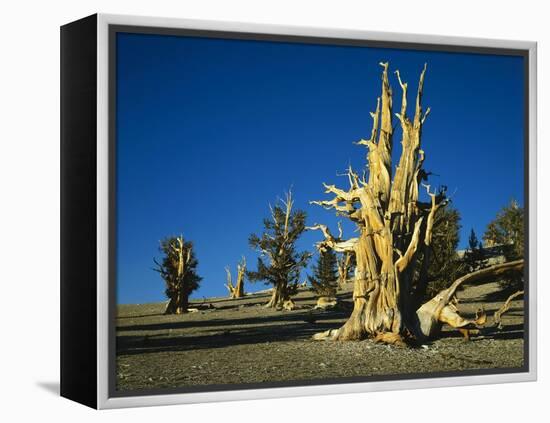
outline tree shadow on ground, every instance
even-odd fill
[[[480,333],[477,335],[472,335],[470,339],[472,343],[474,341],[486,339],[501,340],[524,339],[524,324],[513,324],[511,325],[505,325],[502,330],[494,326],[488,326],[479,329]],[[440,338],[463,338],[463,335],[457,330],[446,330],[441,332]]]
[[[282,312],[276,315],[254,316],[233,319],[229,318],[204,320],[187,320],[145,324],[117,328],[117,354],[137,354],[153,352],[194,350],[208,348],[219,348],[244,344],[254,344],[270,342],[283,342],[309,339],[313,334],[340,326],[349,315],[350,311],[346,309],[336,309],[328,311],[304,310],[289,312]],[[193,333],[179,333],[173,336],[166,332],[182,329],[199,329]],[[148,332],[146,335],[125,335],[136,331]]]
[[[467,298],[460,298],[460,303],[464,304],[477,303],[492,303],[505,302],[510,295],[518,291],[519,289],[511,287],[502,287],[498,291],[491,292],[479,297]],[[514,301],[519,301],[523,300],[523,295],[514,299]],[[470,285],[466,287],[474,286]]]
[[[266,327],[281,326],[275,324],[282,322],[286,323],[295,322],[305,322],[306,320],[311,320],[310,315],[314,320],[341,319],[349,316],[349,313],[346,309],[341,311],[319,312],[320,313],[294,312],[282,312],[278,315],[260,316],[232,319],[228,318],[203,320],[186,320],[157,323],[144,324],[129,326],[117,326],[117,332],[148,331],[160,331],[208,327],[218,327],[248,325],[266,325]]]
[[[335,323],[318,323],[312,324],[304,322],[285,325],[254,326],[254,327],[225,330],[220,333],[209,333],[198,335],[182,335],[171,337],[124,336],[117,338],[117,355],[126,355],[150,353],[168,352],[220,348],[248,344],[256,344],[293,341],[305,341],[311,338],[313,334],[335,327]]]
[[[209,298],[190,300],[189,308],[199,308],[199,310],[216,311],[226,311],[232,309],[237,311],[243,308],[261,306],[267,303],[271,295],[269,292],[265,293],[253,293],[237,299],[225,298],[219,298],[207,299]],[[292,298],[296,305],[303,308],[311,308],[316,300],[316,294],[308,288],[302,288],[296,296]],[[155,305],[160,310],[151,313],[135,315],[118,313],[116,319],[135,319],[159,316],[163,316],[165,306],[162,302],[160,305]],[[352,292],[337,293],[337,298],[342,301],[348,300],[352,298]]]

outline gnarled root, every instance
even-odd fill
[[[397,333],[387,332],[378,333],[372,340],[376,343],[381,343],[403,347],[407,345],[405,341],[401,335]],[[341,334],[342,328],[338,329],[332,329],[313,335],[312,339],[315,340],[332,341],[337,340],[341,340]]]
[[[476,312],[476,318],[473,320],[463,318],[459,313],[455,303],[450,303],[442,306],[441,296],[437,296],[421,307],[417,312],[419,319],[420,327],[423,335],[427,337],[432,336],[441,329],[442,324],[445,323],[454,328],[458,329],[463,335],[465,340],[469,340],[469,335],[480,332],[466,327],[470,326],[481,327],[485,325],[487,318],[486,314],[482,308]]]
[[[325,297],[319,297],[315,306],[313,309],[316,310],[321,309],[319,310],[324,310],[331,309],[337,306],[338,302],[336,298],[332,297],[328,297],[324,296]]]
[[[365,309],[367,305],[367,302],[365,298],[356,298],[354,308],[350,317],[342,327],[337,330],[334,336],[334,340],[347,341],[357,341],[365,338],[367,334],[365,323]]]
[[[339,329],[331,329],[326,331],[314,334],[312,337],[313,340],[335,340],[336,336],[338,335]]]
[[[474,325],[477,327],[482,327],[486,323],[487,317],[485,312],[483,308],[482,308],[476,312],[476,319],[472,320],[466,319],[459,315],[457,307],[453,304],[449,304],[441,310],[439,318],[440,321],[449,325],[454,328],[461,328],[465,327],[469,325]]]
[[[283,309],[287,311],[291,311],[295,309],[296,309],[296,305],[294,301],[291,299],[287,299],[283,304]]]
[[[384,330],[384,326],[388,328],[392,325],[386,323],[383,319],[387,318],[387,314],[377,313],[371,309],[371,315],[378,319],[368,325],[367,319],[369,310],[367,300],[363,297],[355,298],[354,308],[351,315],[341,328],[314,335],[314,339],[325,339],[330,338],[331,340],[344,341],[358,341],[374,335],[388,333],[394,333],[390,330]],[[375,329],[370,327],[381,327]]]
[[[454,304],[450,304],[442,309],[439,319],[441,322],[446,323],[450,326],[457,329],[464,337],[464,341],[469,341],[471,335],[475,335],[479,334],[479,330],[467,327],[475,326],[477,328],[483,327],[488,319],[485,312],[482,308],[476,312],[476,319],[474,320],[465,319],[459,315],[457,308]]]
[[[278,309],[282,308],[284,303],[286,300],[281,287],[279,286],[274,286],[272,289],[270,299],[268,303],[263,306],[266,308],[274,308]]]
[[[389,332],[384,332],[376,335],[372,340],[376,343],[382,343],[390,345],[396,345],[394,346],[404,347],[407,345],[401,335],[397,333]]]

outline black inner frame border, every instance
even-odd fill
[[[285,387],[304,387],[309,386],[388,381],[518,373],[529,372],[529,239],[529,143],[530,139],[529,126],[529,82],[529,49],[519,49],[410,42],[370,40],[363,39],[290,35],[178,28],[109,24],[108,29],[108,186],[108,258],[108,344],[108,398],[241,390],[246,390]],[[524,266],[525,293],[524,298],[524,358],[522,367],[508,368],[473,369],[460,371],[332,378],[322,379],[255,383],[187,386],[183,387],[130,390],[120,391],[116,389],[116,316],[117,312],[116,291],[116,109],[117,33],[192,37],[321,45],[326,45],[448,52],[506,56],[519,56],[523,58],[524,66],[523,84],[524,88],[524,234],[525,241]]]

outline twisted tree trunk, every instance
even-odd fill
[[[286,287],[286,283],[284,281],[278,283],[274,285],[271,296],[269,302],[264,306],[267,308],[282,308],[285,302],[291,298],[287,291]]]
[[[169,300],[165,310],[165,314],[183,314],[188,312],[188,307],[189,303],[188,300],[188,294],[183,292],[179,292],[172,296]]]
[[[246,270],[246,260],[243,255],[241,262],[237,264],[237,281],[235,287],[232,283],[232,276],[229,267],[225,268],[227,275],[227,282],[226,286],[229,292],[231,299],[236,299],[244,297],[244,281]]]
[[[183,277],[185,273],[187,264],[191,257],[191,249],[185,249],[184,246],[183,237],[176,237],[176,243],[172,244],[171,247],[175,254],[175,262],[173,266],[176,270],[175,276],[171,281],[167,291],[171,294],[164,314],[180,314],[187,313],[189,300],[188,302],[189,293],[187,289],[184,285]]]
[[[399,72],[395,72],[402,91],[401,111],[396,114],[402,130],[401,155],[392,180],[392,93],[388,78],[388,63],[380,63],[383,68],[381,96],[378,100],[375,112],[371,114],[373,121],[371,137],[367,140],[361,139],[357,144],[367,147],[369,179],[361,178],[349,167],[347,173],[350,187],[346,190],[325,183],[326,192],[334,195],[333,200],[313,202],[348,218],[356,224],[359,234],[357,238],[343,240],[341,232],[338,238],[334,237],[326,226],[318,224],[308,229],[321,229],[325,239],[317,244],[319,250],[331,248],[338,252],[355,254],[356,265],[353,296],[354,308],[349,320],[340,328],[316,335],[315,339],[356,340],[369,335],[391,343],[400,343],[404,334],[412,334],[419,337],[431,335],[436,325],[426,324],[431,318],[462,327],[475,321],[459,321],[452,316],[457,311],[447,306],[454,294],[449,291],[442,297],[427,304],[438,303],[430,311],[426,305],[418,313],[420,296],[416,294],[422,291],[427,281],[427,271],[435,212],[448,203],[444,190],[432,192],[429,185],[424,185],[430,202],[419,201],[419,188],[429,175],[423,170],[424,152],[421,148],[422,128],[430,109],[423,113],[421,102],[426,65],[421,72],[412,121],[407,115],[407,83],[402,82]],[[416,254],[422,249],[426,254]]]

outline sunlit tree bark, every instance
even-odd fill
[[[164,255],[161,262],[153,259],[156,265],[154,270],[159,273],[166,284],[166,288],[165,292],[169,300],[165,310],[165,314],[182,314],[188,311],[189,296],[191,292],[197,289],[202,278],[196,274],[196,268],[198,263],[193,252],[193,245],[190,241],[185,241],[182,236],[166,238],[160,242],[160,250]]]
[[[466,280],[476,280],[522,267],[523,262],[506,263],[500,268],[487,268],[485,273],[475,276],[468,275],[458,280],[423,306],[418,295],[414,295],[427,281],[427,262],[430,258],[433,225],[435,213],[448,202],[445,189],[433,190],[426,182],[429,175],[423,168],[425,154],[421,147],[422,128],[431,109],[422,110],[422,96],[426,65],[420,75],[413,116],[409,118],[407,100],[408,84],[402,81],[399,72],[395,72],[402,94],[399,112],[395,114],[401,129],[401,154],[394,172],[392,167],[393,129],[392,116],[393,112],[392,93],[388,76],[388,63],[382,63],[381,94],[377,101],[375,112],[371,113],[373,124],[370,138],[358,140],[357,145],[366,147],[367,166],[361,177],[350,166],[347,171],[349,187],[344,189],[325,183],[326,193],[334,195],[331,200],[317,201],[312,203],[336,211],[337,215],[346,217],[356,224],[358,237],[347,239],[333,236],[326,224],[316,224],[308,229],[321,230],[325,239],[317,244],[318,250],[332,249],[337,252],[354,254],[356,264],[353,296],[354,306],[352,314],[342,327],[316,335],[314,339],[356,340],[371,336],[389,343],[403,343],[403,338],[433,336],[443,322],[458,327],[484,323],[482,312],[475,321],[461,318],[452,303],[457,287]],[[428,201],[421,201],[418,194],[421,188],[425,189]]]
[[[227,276],[227,282],[226,286],[229,292],[231,300],[232,299],[242,298],[244,295],[244,281],[246,270],[246,260],[243,255],[241,262],[237,263],[237,280],[235,285],[233,285],[231,272],[229,267],[225,268]]]

